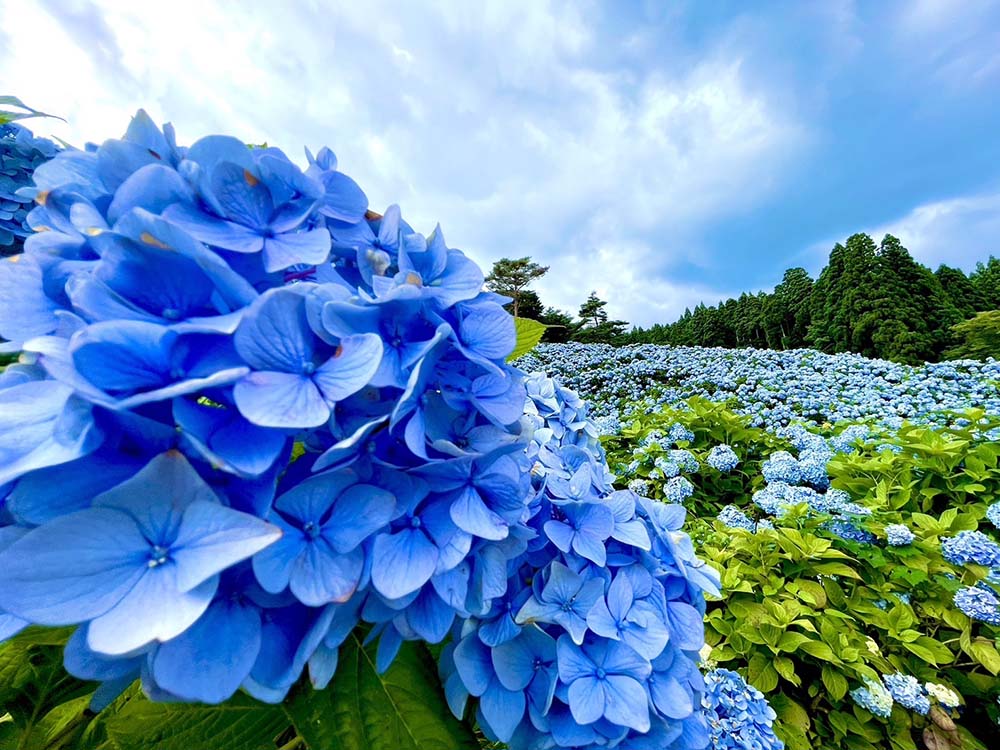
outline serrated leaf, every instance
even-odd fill
[[[276,737],[288,728],[288,720],[280,707],[261,703],[240,692],[224,704],[218,705],[155,703],[140,697],[127,702],[120,712],[110,715],[104,723],[104,728],[112,746],[119,750],[192,750],[196,748],[210,748],[214,750],[274,750]]]
[[[528,353],[539,343],[547,327],[543,324],[533,320],[525,318],[514,318],[515,327],[516,341],[514,349],[507,358],[507,361],[511,361]]]
[[[404,644],[389,670],[380,676],[375,669],[375,645],[364,648],[356,632],[342,645],[336,677],[330,687],[321,692],[301,685],[283,705],[296,730],[311,750],[455,750],[478,748],[478,743],[470,729],[453,718],[446,704],[433,661],[424,647],[412,642]]]

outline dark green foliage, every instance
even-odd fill
[[[983,309],[1000,309],[1000,259],[991,255],[986,263],[979,262],[970,276],[971,281],[983,299],[985,305]]]
[[[686,311],[675,323],[635,329],[623,339],[623,343],[647,343],[689,346],[789,349],[811,347],[827,353],[850,352],[912,364],[939,360],[947,348],[955,343],[953,326],[978,312],[1000,307],[1000,259],[992,258],[967,277],[961,270],[942,265],[935,274],[914,260],[897,238],[887,234],[878,245],[867,234],[855,234],[831,250],[828,262],[815,282],[803,268],[788,269],[773,292],[746,293],[713,306],[702,304]]]
[[[988,357],[1000,358],[1000,309],[979,313],[974,317],[957,325],[952,329],[957,344],[946,352],[947,359],[984,359]]]
[[[578,314],[582,322],[575,330],[572,340],[584,343],[613,343],[617,340],[623,338],[628,322],[619,320],[610,320],[605,309],[607,302],[599,298],[595,292],[591,292],[586,301],[580,306]]]
[[[827,517],[798,505],[774,521],[774,529],[731,529],[715,518],[722,507],[733,503],[752,518],[760,515],[752,494],[764,485],[760,461],[775,450],[790,448],[771,433],[748,426],[748,420],[704,399],[690,399],[686,408],[645,415],[605,441],[612,470],[618,475],[647,480],[649,496],[662,500],[665,480],[655,470],[660,447],[642,443],[651,430],[663,434],[677,421],[694,433],[693,443],[683,445],[701,461],[700,470],[684,474],[694,485],[686,523],[699,553],[722,573],[722,599],[708,602],[706,641],[713,646],[708,660],[738,671],[766,695],[779,716],[774,730],[790,750],[914,750],[918,748],[980,750],[996,747],[1000,664],[996,627],[968,619],[953,603],[953,594],[961,585],[972,586],[988,574],[986,567],[952,565],[942,556],[940,540],[967,529],[993,533],[984,516],[988,506],[1000,499],[1000,444],[982,441],[970,427],[937,431],[909,423],[893,434],[884,432],[857,453],[836,455],[827,466],[833,485],[873,512],[860,524],[884,540],[886,524],[907,523],[917,538],[902,548],[845,541],[823,527]],[[950,687],[963,695],[963,712],[949,718],[936,706],[926,718],[897,706],[888,719],[879,719],[854,703],[848,692],[863,685],[863,680],[898,671]],[[731,446],[741,460],[737,470],[722,475],[704,462],[709,449],[722,442]],[[899,445],[900,454],[875,448],[882,441]],[[986,415],[978,409],[964,415],[973,425]],[[985,429],[998,421],[986,418]]]

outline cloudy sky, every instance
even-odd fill
[[[120,135],[137,107],[176,126],[182,144],[217,132],[281,147],[302,162],[301,146],[329,145],[379,210],[396,201],[412,225],[427,233],[439,221],[450,246],[461,248],[486,267],[498,257],[530,255],[553,269],[537,286],[544,302],[573,312],[592,289],[608,300],[611,314],[643,325],[674,319],[688,305],[774,285],[788,265],[819,269],[833,243],[856,231],[893,232],[926,264],[950,263],[969,268],[1000,246],[1000,3],[988,0],[877,2],[546,2],[542,0],[307,2],[0,0],[0,93],[16,94],[34,107],[63,115],[69,122],[33,121],[37,133],[57,135],[76,145]]]

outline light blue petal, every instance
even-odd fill
[[[609,675],[606,679],[604,715],[608,720],[619,725],[628,727],[642,733],[647,732],[650,727],[650,722],[647,697],[643,686],[637,681],[629,677],[617,675]]]
[[[380,364],[383,347],[381,339],[376,334],[361,334],[341,339],[337,353],[317,369],[312,379],[327,402],[331,404],[344,399],[360,390],[371,381]]]
[[[265,270],[272,273],[299,264],[318,265],[326,262],[330,254],[331,242],[329,232],[324,227],[303,232],[278,234],[264,239],[263,249]]]
[[[181,634],[197,620],[209,606],[218,586],[218,577],[212,577],[196,588],[185,593],[178,592],[176,576],[177,567],[169,562],[154,568],[149,568],[121,600],[108,611],[90,622],[88,629],[88,646],[95,651],[109,655],[127,654],[155,641],[167,641]]]
[[[185,204],[175,204],[164,211],[163,218],[183,230],[198,240],[212,246],[240,253],[258,253],[264,248],[264,239],[260,232],[242,225],[209,215],[192,206]]]
[[[560,680],[566,684],[571,684],[577,681],[595,676],[597,668],[595,664],[573,640],[568,635],[561,635],[556,643],[557,665]]]
[[[78,623],[103,614],[117,604],[144,574],[150,545],[127,514],[109,508],[94,508],[63,516],[29,532],[0,553],[0,609],[32,622],[45,625],[61,625]]]
[[[309,378],[294,373],[261,371],[251,373],[237,382],[233,390],[234,401],[242,414],[252,423],[264,427],[289,428],[306,428],[317,427],[326,423],[330,416],[330,410],[316,387]]]
[[[364,564],[364,556],[362,550],[353,550],[347,554],[337,553],[323,538],[318,538],[305,545],[304,552],[297,559],[291,573],[290,582],[290,590],[297,599],[308,606],[317,607],[332,603],[344,603],[355,591],[360,581]]]
[[[591,676],[578,678],[569,685],[568,694],[569,705],[574,720],[581,725],[586,725],[596,722],[605,714],[605,682]]]
[[[259,652],[261,641],[261,620],[259,611],[255,607],[243,606],[228,600],[216,600],[209,608],[187,631],[158,647],[152,662],[152,674],[157,684],[165,690],[186,700],[213,704],[222,702],[233,695],[250,672]]]
[[[248,558],[278,540],[282,535],[281,528],[253,516],[215,503],[198,500],[190,504],[184,512],[177,537],[171,546],[170,555],[177,565],[177,585],[180,592],[189,591],[211,577],[240,561]]]
[[[107,211],[107,218],[112,224],[133,208],[140,208],[158,214],[174,203],[192,201],[193,194],[186,182],[176,171],[162,164],[152,163],[134,172],[119,186]]]
[[[73,363],[80,374],[95,386],[110,393],[154,389],[172,382],[171,371],[172,367],[171,350],[178,335],[164,327],[153,323],[125,320],[96,323],[75,334],[71,340],[69,350]]]
[[[372,584],[379,593],[390,599],[396,599],[416,591],[430,579],[434,572],[438,557],[438,550],[421,530],[409,528],[391,535],[381,534],[375,538],[372,554]]]

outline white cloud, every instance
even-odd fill
[[[860,230],[879,242],[887,233],[897,237],[915,259],[933,269],[943,263],[969,271],[991,254],[1000,255],[1000,192],[988,192],[934,201],[917,206],[901,217]],[[843,235],[812,243],[789,262],[803,262],[814,275],[825,265],[832,247],[838,242],[843,243],[847,238]]]
[[[976,262],[987,258],[990,253],[1000,254],[1000,192],[954,198],[930,203],[916,207],[905,216],[876,228],[870,233],[878,240],[887,233],[898,237],[916,259],[933,268],[942,263],[970,270]]]
[[[175,121],[182,143],[211,132],[229,132],[249,142],[268,141],[300,159],[301,145],[334,147],[344,169],[364,186],[375,208],[399,201],[408,220],[424,232],[440,219],[448,240],[486,266],[501,256],[531,255],[554,268],[538,289],[546,303],[574,311],[591,289],[606,290],[611,315],[643,324],[669,320],[698,299],[716,297],[709,288],[669,283],[669,270],[676,262],[703,263],[696,238],[706,223],[750,209],[774,190],[807,137],[792,115],[745,81],[738,53],[729,46],[704,51],[699,63],[668,74],[656,58],[669,59],[670,50],[658,50],[643,68],[598,66],[602,30],[597,10],[589,4],[498,0],[483,4],[441,0],[429,6],[386,2],[323,4],[170,3],[59,2],[51,14],[36,5],[0,0],[0,23],[10,49],[3,51],[5,86],[41,108],[65,115],[71,125],[37,125],[77,144],[120,134],[134,109],[144,106],[155,119]]]

